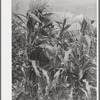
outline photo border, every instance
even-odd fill
[[[0,35],[0,60],[1,58],[0,63],[1,67],[0,68],[0,99],[3,100],[10,100],[12,99],[8,96],[11,96],[12,93],[11,90],[8,90],[12,88],[10,87],[7,91],[7,87],[9,87],[9,84],[11,87],[11,78],[12,78],[11,73],[11,59],[12,61],[11,56],[11,50],[8,50],[9,48],[11,49],[11,44],[8,43],[11,43],[11,26],[10,28],[11,22],[11,6],[12,8],[11,4],[12,6],[11,1],[13,0],[0,0],[0,5],[1,9],[0,10],[0,14],[1,18],[0,19],[1,26],[0,27],[1,34]],[[100,55],[99,57],[100,53],[100,42],[99,44],[100,34],[99,35],[100,30],[99,26],[100,21],[99,19],[100,15],[99,11],[100,7],[99,4],[100,6],[100,1],[98,0],[97,1],[97,22],[98,38],[97,36],[98,45],[97,49],[98,53],[97,56],[98,54],[98,63],[97,61],[98,67],[97,71],[98,77],[97,79],[98,83],[97,81],[98,87],[97,86],[98,90],[98,99],[96,100],[99,100],[100,98],[100,76],[99,78],[100,74]],[[9,73],[8,77],[6,77],[7,75],[5,75],[5,73],[7,74]],[[6,63],[5,67],[4,64],[2,63],[6,62]],[[6,24],[7,21],[8,25],[3,25],[5,24],[4,23]],[[10,39],[9,36],[7,35],[8,33],[10,35]],[[10,40],[10,42],[6,42],[6,41]],[[2,32],[7,32],[7,34],[5,33]],[[4,41],[5,42],[7,43],[5,45]],[[9,66],[9,67],[7,66],[8,64]],[[10,76],[11,76],[10,79],[9,76]],[[3,38],[6,37],[5,39]],[[6,54],[9,53],[8,55]],[[9,78],[8,79],[7,79],[5,78]],[[5,17],[5,21],[4,20]],[[5,48],[6,46],[6,50]],[[9,70],[10,72],[8,72]],[[5,86],[6,84],[7,86]],[[6,57],[7,56],[9,57]],[[5,82],[7,83],[4,83]]]

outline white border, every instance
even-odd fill
[[[12,62],[11,57],[11,6],[12,8],[11,4],[11,0],[1,0],[1,34],[2,32],[1,37],[1,42],[2,40],[1,45],[1,100],[12,100],[12,94],[11,79],[11,75],[12,77],[11,72],[11,60]]]
[[[11,12],[12,8],[11,3],[13,1],[9,0],[2,0],[1,3],[1,34],[2,32],[1,37],[1,100],[12,100],[12,93],[11,82],[12,78],[11,71],[12,70],[11,67],[12,62],[11,55],[12,55],[11,52],[11,42],[12,44],[11,39]],[[98,10],[98,8],[99,0],[97,0],[97,29],[99,29],[98,25],[99,25]],[[99,81],[99,70],[97,70],[97,89],[99,89],[99,83],[98,85]],[[99,54],[98,50],[99,46],[99,36],[97,42],[98,43],[97,46],[97,55]],[[97,65],[98,63],[98,56],[97,58]],[[98,37],[98,32],[99,30],[97,31],[97,35]],[[98,91],[97,96],[97,97],[99,96]],[[99,100],[99,99],[100,98],[96,99]],[[99,68],[98,65],[97,67]]]

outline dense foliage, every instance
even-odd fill
[[[65,18],[62,22],[54,20],[52,20],[51,16],[55,14],[50,12],[49,7],[46,1],[37,0],[33,0],[35,1],[30,3],[30,8],[27,12],[26,16],[16,13],[13,12],[12,17],[12,99],[15,100],[96,100],[96,94],[97,80],[96,75],[97,71],[96,60],[97,54],[96,56],[97,35],[96,30],[97,29],[92,26],[93,21],[85,17],[84,17],[82,22],[77,22],[80,24],[81,28],[80,30],[70,31],[67,29],[74,23],[68,24],[67,22],[67,18]]]

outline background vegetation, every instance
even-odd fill
[[[69,24],[67,22],[67,18],[64,18],[62,22],[54,20],[52,20],[51,16],[55,14],[50,11],[50,8],[48,4],[45,0],[43,1],[39,0],[35,0],[30,3],[30,8],[27,12],[26,16],[17,13],[13,11],[12,14],[12,99],[15,100],[96,100],[96,94],[97,81],[96,77],[97,65],[96,61],[97,55],[96,51],[97,41],[97,34],[96,29],[91,25],[95,22],[94,21],[89,19],[84,16],[84,17],[82,21],[83,22],[77,21],[80,25],[81,29],[72,31],[74,30],[69,31],[68,28],[70,28],[73,23]]]

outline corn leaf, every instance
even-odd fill
[[[36,21],[42,23],[38,17],[34,14],[29,11],[28,13],[30,17],[31,17]]]

